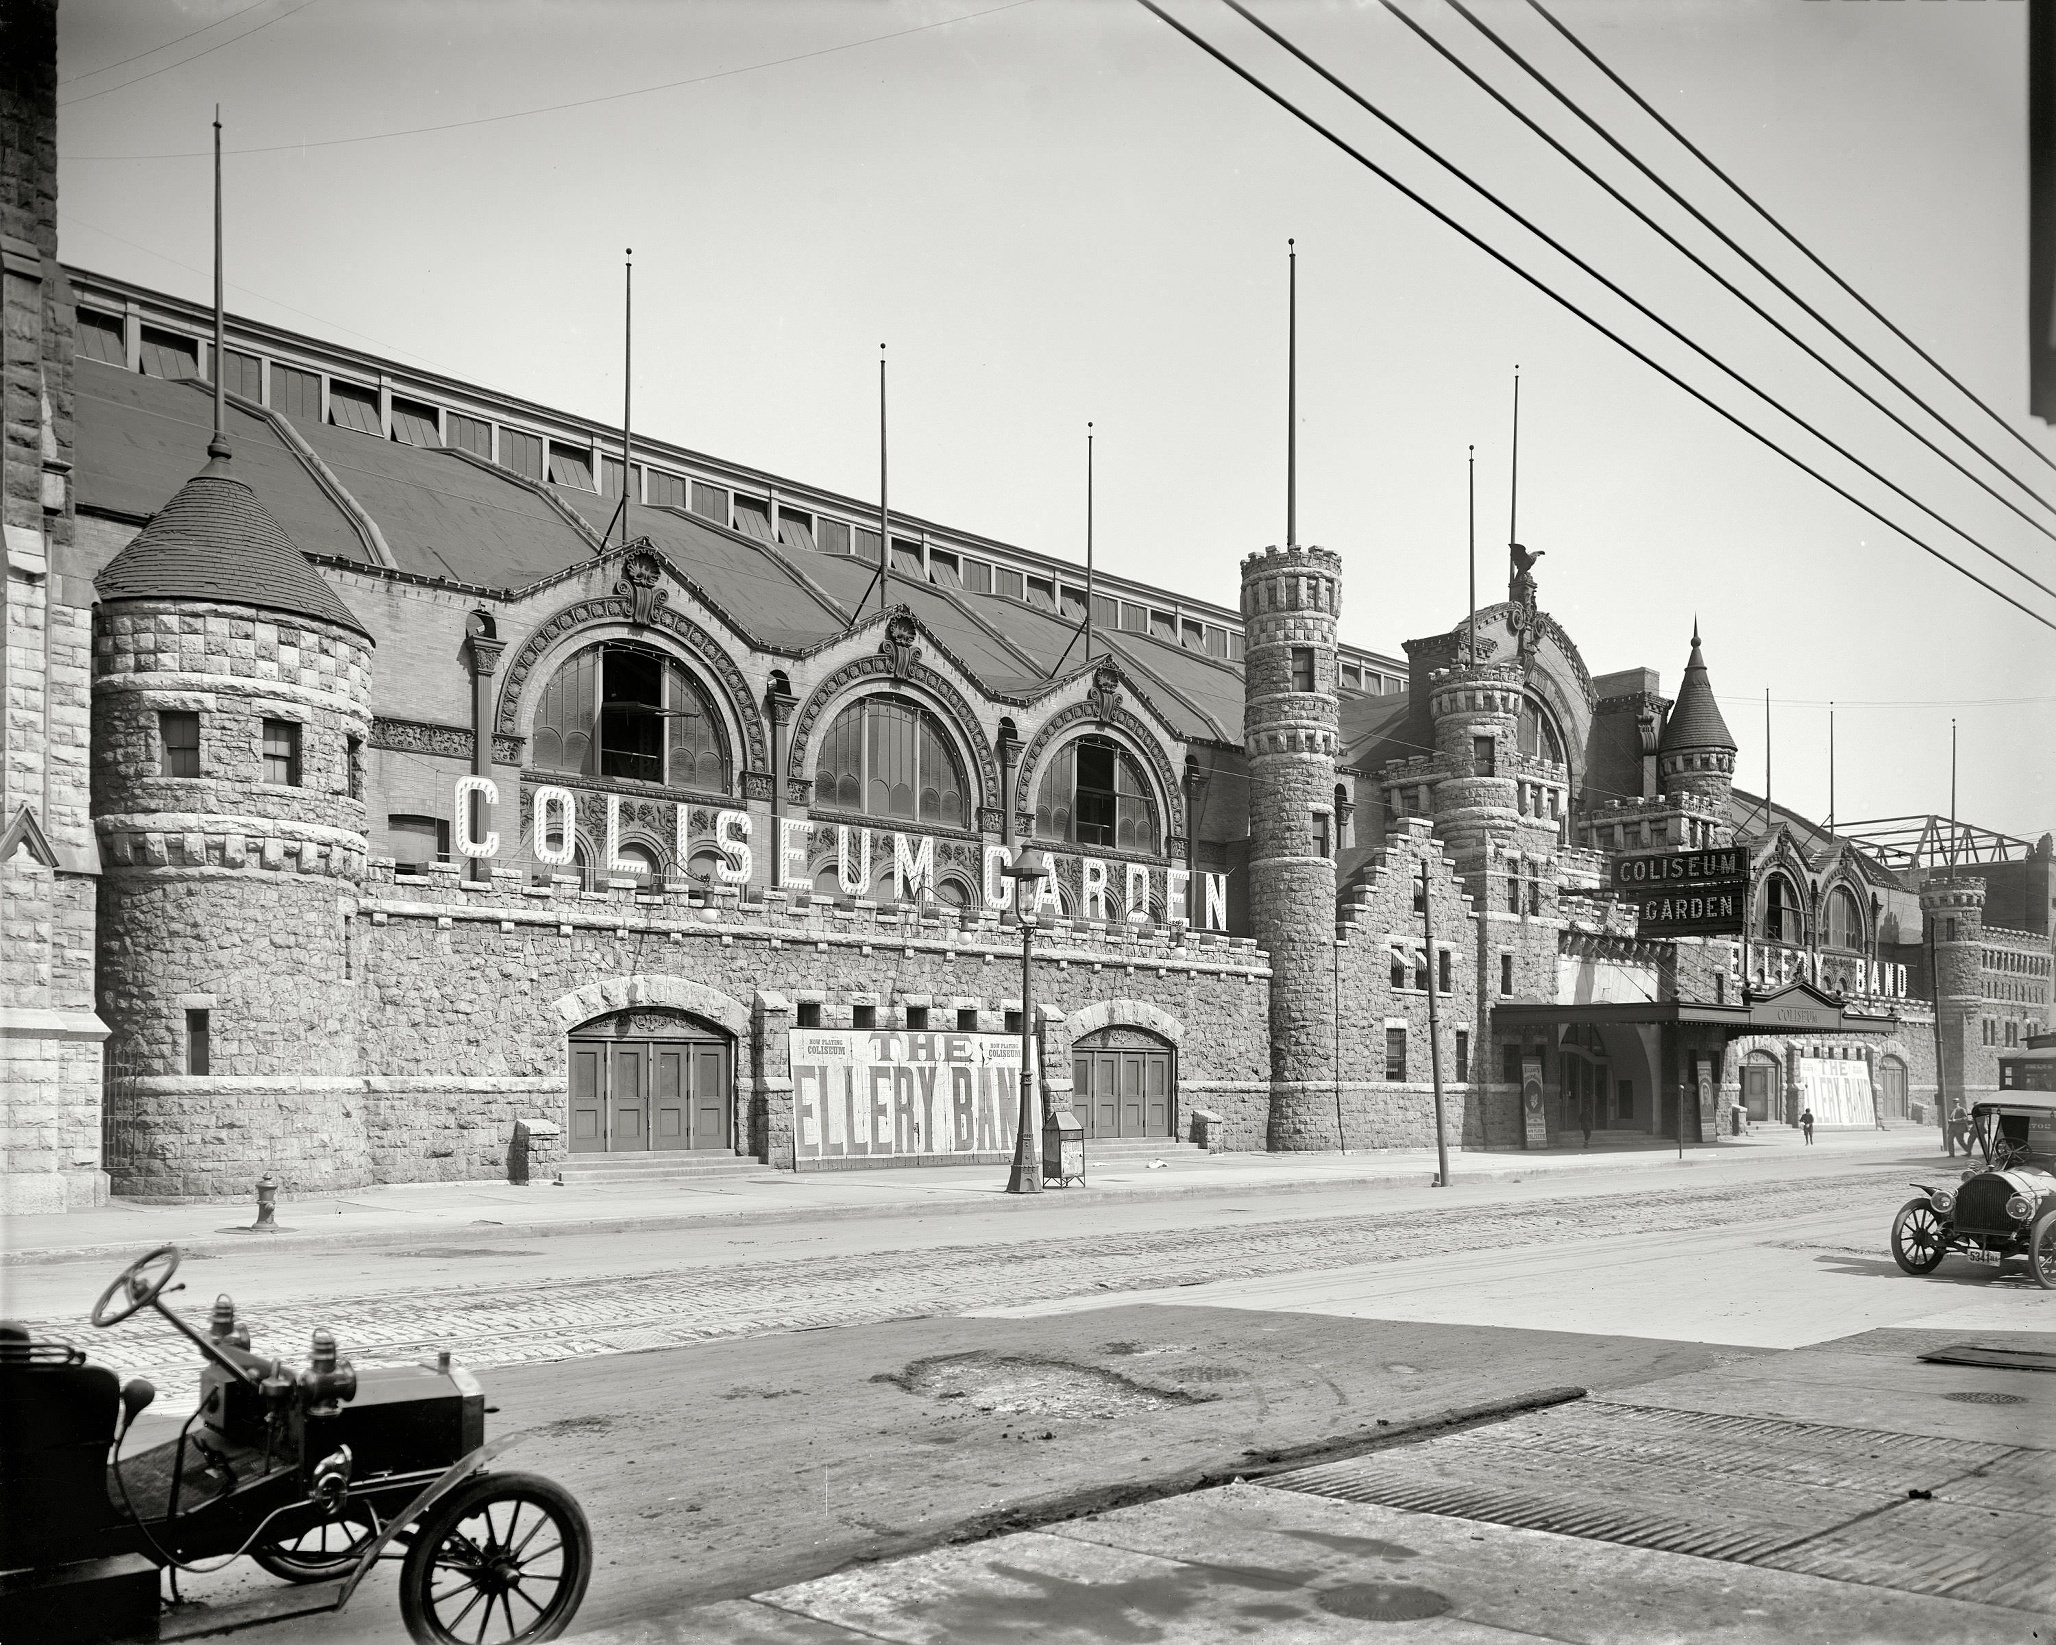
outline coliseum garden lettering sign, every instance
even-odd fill
[[[1227,930],[1227,875],[1203,872],[1196,898],[1188,870],[1080,856],[1080,917],[1104,921],[1146,914],[1158,896],[1168,922],[1219,931]],[[874,868],[890,860],[890,884],[895,902],[920,901],[932,895],[936,878],[933,836],[836,824],[837,885],[850,896],[872,895]],[[567,868],[575,862],[576,800],[570,788],[545,784],[534,789],[530,850],[538,863]],[[758,880],[757,819],[745,810],[723,809],[714,814],[715,876],[720,883],[738,888]],[[489,808],[499,805],[499,786],[491,778],[469,775],[457,779],[453,806],[457,848],[467,858],[490,860],[498,856],[501,840],[497,831],[473,834],[471,799],[476,796]],[[782,890],[812,889],[807,842],[813,824],[804,819],[784,818],[769,854],[769,881]],[[1002,873],[1009,859],[1005,847],[987,843],[982,852],[982,898],[987,909],[1000,910],[1011,905],[1013,888]],[[628,875],[644,871],[646,864],[621,860],[621,798],[606,795],[603,859],[608,871]],[[674,861],[685,863],[690,853],[688,806],[675,807]],[[1035,914],[1062,911],[1054,876],[1041,880]]]

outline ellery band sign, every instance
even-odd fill
[[[1644,937],[1705,936],[1740,936],[1744,930],[1749,902],[1750,866],[1746,847],[1727,847],[1702,850],[1639,854],[1615,858],[1611,868],[1614,891],[1634,902],[1638,915],[1638,933]]]

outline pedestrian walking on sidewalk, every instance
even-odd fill
[[[1814,1140],[1814,1129],[1815,1121],[1810,1105],[1801,1112],[1800,1123],[1806,1145],[1812,1145]]]
[[[1971,1151],[1969,1135],[1969,1117],[1960,1097],[1949,1115],[1946,1129],[1947,1153],[1953,1158],[1959,1144],[1967,1158]]]
[[[1593,1126],[1593,1117],[1592,1106],[1588,1100],[1580,1104],[1578,1112],[1579,1123],[1583,1138],[1583,1146],[1589,1149]]]

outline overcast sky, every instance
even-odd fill
[[[1545,298],[1136,6],[1117,0],[566,0],[62,1],[60,250],[67,261],[200,299],[209,293],[208,118],[224,105],[231,308],[602,419],[619,417],[622,249],[636,249],[638,427],[652,434],[865,498],[876,493],[875,358],[891,344],[894,503],[959,528],[1082,559],[1084,424],[1098,424],[1097,545],[1104,566],[1232,605],[1240,556],[1284,536],[1286,237],[1300,253],[1299,535],[1345,556],[1344,637],[1385,652],[1458,621],[1465,606],[1465,446],[1477,444],[1480,602],[1504,597],[1510,375],[1522,367],[1520,539],[1541,551],[1540,594],[1596,673],[1649,665],[1674,692],[1696,614],[1749,789],[1764,785],[1764,689],[1772,693],[1776,798],[1817,816],[1826,811],[1828,700],[1838,712],[1837,810],[1844,819],[1948,808],[1950,717],[1961,722],[1960,815],[2030,839],[2056,825],[2056,637],[1778,458]],[[1829,0],[1549,0],[1565,23],[1837,270],[2048,454],[2056,442],[2025,414],[2025,5],[1848,4]],[[1952,472],[1617,209],[1377,5],[1251,0],[1252,9],[1658,311],[1949,519],[2052,585],[2056,545]],[[2056,602],[1894,498],[1586,280],[1210,0],[1170,8],[1523,264],[1938,548],[2052,617]],[[2056,474],[1830,288],[1517,0],[1475,0],[1480,17],[2035,489],[2056,499]],[[1446,5],[1407,0],[1418,20],[1696,245],[1715,247]],[[1922,418],[1920,423],[2046,526],[2056,518]],[[1844,361],[1843,351],[1753,279],[1777,313]]]

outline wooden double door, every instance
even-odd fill
[[[677,1036],[649,1037],[605,1033],[575,1037],[570,1044],[570,1152],[733,1151],[733,1073],[730,1043],[725,1039]]]
[[[1073,1110],[1087,1138],[1169,1138],[1173,1133],[1175,1100],[1174,1052],[1134,1031],[1109,1030],[1082,1038],[1074,1047],[1074,1083]]]

